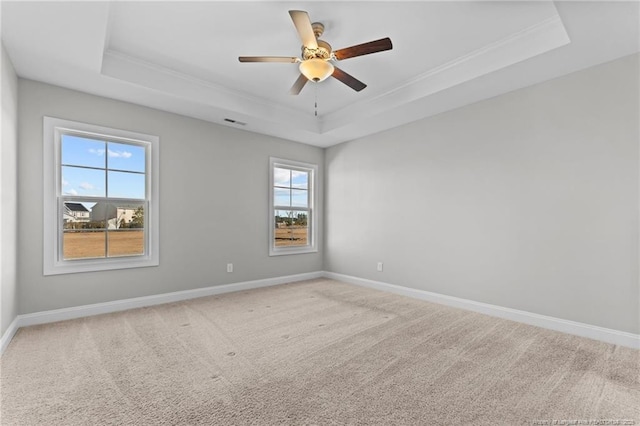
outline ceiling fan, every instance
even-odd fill
[[[324,25],[318,22],[312,23],[307,12],[298,10],[290,10],[289,13],[291,17],[302,42],[302,57],[260,56],[239,56],[239,62],[268,62],[299,63],[300,75],[290,90],[291,94],[298,95],[308,80],[319,82],[331,76],[355,90],[360,91],[366,87],[364,83],[332,64],[332,61],[338,61],[354,57],[375,53],[392,49],[392,43],[389,37],[333,51],[330,44],[318,38],[324,33]]]

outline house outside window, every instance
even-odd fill
[[[65,223],[75,223],[86,222],[90,221],[90,217],[91,213],[82,203],[76,203],[68,202],[64,204],[64,219],[63,219]]]
[[[317,165],[295,161],[275,158],[270,158],[270,198],[269,209],[270,219],[269,256],[317,252],[317,215],[315,209],[317,202],[316,180],[317,176]]]
[[[158,137],[154,136],[53,118],[45,117],[43,138],[45,159],[44,178],[44,275],[150,266],[159,265],[158,192]]]

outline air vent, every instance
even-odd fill
[[[224,121],[234,124],[242,126],[244,126],[248,123],[238,121],[233,119],[228,118],[224,118]]]

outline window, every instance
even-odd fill
[[[316,165],[286,160],[271,158],[270,163],[270,252],[271,256],[278,255],[316,252],[317,228],[317,219],[314,207],[317,203],[315,185],[317,170]]]
[[[150,266],[159,265],[158,248],[158,137],[53,118],[45,117],[44,122],[44,269],[45,275]]]

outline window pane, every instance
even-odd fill
[[[68,201],[63,203],[63,259],[101,258],[105,256],[105,234],[104,229],[106,224],[104,220],[104,216],[100,214],[100,208],[94,211],[95,203],[79,202],[70,202]]]
[[[135,229],[121,228],[116,230],[110,230],[107,235],[109,240],[108,251],[108,256],[111,257],[121,256],[144,255],[144,229]]]
[[[75,165],[79,166],[105,168],[105,151],[106,142],[69,135],[63,134],[61,137],[61,162],[65,165]]]
[[[141,146],[126,144],[121,144],[111,142],[107,144],[108,151],[108,168],[122,170],[130,171],[145,172],[145,148]]]
[[[124,198],[145,199],[145,175],[136,173],[108,171],[108,182],[109,188],[108,193],[108,197],[113,198]]]
[[[306,190],[301,190],[293,189],[292,192],[292,201],[291,205],[297,207],[308,207],[308,191]]]
[[[274,243],[276,247],[287,246],[304,246],[308,244],[308,214],[303,212],[276,210],[275,215]]]
[[[308,214],[305,212],[293,212],[292,240],[290,245],[295,246],[303,246],[307,245],[309,241],[308,234]]]
[[[65,260],[72,259],[99,258],[105,257],[105,232],[101,229],[91,229],[80,225],[80,229],[65,229],[63,233],[63,257]]]
[[[101,197],[105,197],[105,170],[99,170],[68,166],[63,166],[61,175],[62,179],[62,194],[67,195],[96,196]]]
[[[291,190],[287,189],[279,188],[274,188],[274,205],[277,206],[291,206],[291,201],[290,194]]]
[[[292,188],[307,189],[308,187],[308,172],[298,171],[292,170]]]
[[[289,187],[291,186],[291,170],[282,168],[274,167],[274,186],[278,186]]]
[[[279,210],[275,210],[275,222],[274,235],[275,245],[278,246],[288,245],[287,243],[292,239],[292,235],[291,230],[293,222],[292,216],[292,212],[288,211]]]

